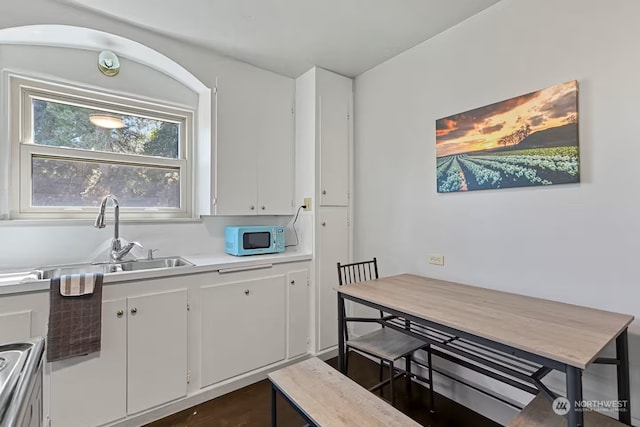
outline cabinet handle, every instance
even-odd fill
[[[326,222],[322,222],[321,224],[323,227],[326,226]]]
[[[251,210],[255,210],[255,206],[253,205],[251,205],[250,208]]]
[[[327,191],[326,190],[322,190],[322,194],[325,195],[327,194]]]
[[[124,310],[118,310],[116,313],[117,317],[119,318],[123,316],[124,312]]]
[[[137,311],[137,307],[136,309],[135,307],[131,309],[131,314],[134,315],[136,314],[138,310]]]
[[[262,207],[261,205],[261,210],[265,210],[266,207],[263,205]]]
[[[293,285],[295,285],[295,280],[291,280],[290,284]]]
[[[250,290],[248,289],[247,288],[244,292],[244,293],[247,297],[250,293]]]

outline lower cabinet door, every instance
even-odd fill
[[[349,260],[349,240],[348,209],[339,207],[324,207],[319,209],[320,227],[319,236],[318,267],[318,311],[318,339],[317,344],[318,350],[324,350],[338,345],[338,326],[337,293],[335,289],[338,285],[338,278],[336,266],[338,262],[346,264]]]
[[[308,278],[309,272],[308,268],[303,270],[292,271],[287,274],[288,302],[288,311],[289,315],[288,324],[288,357],[291,358],[304,354],[308,352],[310,333],[310,319],[309,315],[310,311],[309,288]]]
[[[286,279],[284,275],[275,275],[256,279],[245,280],[210,286],[202,287],[202,313],[201,318],[202,348],[201,352],[202,388],[237,375],[283,360],[285,356]]]
[[[126,384],[127,378],[126,355],[127,334],[126,299],[104,301],[102,305],[102,339],[100,352],[51,363],[51,377],[50,415],[52,427],[77,427],[98,426],[124,418],[126,414]]]
[[[128,372],[127,395],[127,413],[133,414],[185,396],[187,392],[187,289],[127,298],[128,333],[127,338],[127,360]]]

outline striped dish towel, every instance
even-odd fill
[[[66,276],[52,278],[50,282],[50,307],[47,338],[47,360],[50,362],[101,351],[102,289],[103,273],[86,274],[83,280]],[[75,296],[64,296],[65,293],[72,295],[76,292]],[[92,292],[88,293],[90,287],[93,287]],[[62,284],[68,282],[68,286]]]
[[[60,294],[65,297],[78,296],[92,294],[94,290],[97,275],[93,274],[73,274],[69,275],[64,275],[60,276]]]

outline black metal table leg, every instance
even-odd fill
[[[631,425],[630,392],[630,380],[628,346],[628,336],[626,328],[616,339],[616,356],[619,362],[617,366],[617,374],[618,400],[624,402],[625,407],[621,408],[618,415],[619,421],[627,425]]]
[[[276,389],[274,385],[272,383],[271,388],[271,427],[276,427],[277,425],[277,419],[276,398]]]
[[[338,291],[338,359],[339,369],[341,373],[346,375],[345,345],[344,341],[345,333],[344,329],[345,325],[344,316],[345,312],[344,308],[345,304],[343,296]]]
[[[584,427],[583,417],[583,413],[581,409],[577,408],[577,403],[583,401],[582,392],[582,369],[567,365],[566,370],[566,378],[567,398],[569,402],[569,410],[567,417],[568,427]]]

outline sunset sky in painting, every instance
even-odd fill
[[[560,126],[568,123],[571,117],[577,115],[577,81],[571,81],[566,83],[458,114],[447,117],[436,121],[436,156],[440,157],[468,152],[490,149],[499,147],[498,142],[501,138],[512,133],[529,122],[531,128],[531,133],[549,128]]]

